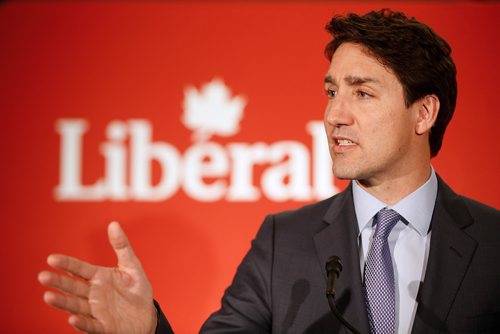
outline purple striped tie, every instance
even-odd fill
[[[395,288],[394,275],[391,255],[388,243],[388,237],[392,229],[401,218],[397,212],[391,209],[384,208],[377,213],[374,218],[374,224],[376,224],[375,232],[373,236],[372,245],[369,251],[366,263],[364,277],[364,285],[365,299],[370,325],[370,332],[373,334],[386,334],[395,333]]]

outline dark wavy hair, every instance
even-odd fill
[[[405,103],[407,107],[411,106],[414,102],[427,95],[434,94],[439,98],[440,108],[436,121],[430,132],[429,143],[432,157],[436,156],[441,147],[443,138],[446,128],[452,117],[455,109],[457,95],[456,68],[451,56],[451,48],[447,42],[426,25],[412,18],[408,18],[405,14],[387,9],[383,9],[379,11],[373,11],[364,15],[350,14],[343,16],[336,16],[327,24],[326,29],[334,38],[325,47],[325,54],[330,61],[336,49],[343,43],[350,42],[364,46],[368,53],[372,55],[391,70],[398,78],[403,87]]]

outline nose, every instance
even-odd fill
[[[353,123],[353,119],[351,111],[351,107],[349,102],[346,97],[342,96],[339,92],[336,96],[330,99],[326,107],[324,120],[327,125],[335,127],[338,127],[346,125],[350,125]]]

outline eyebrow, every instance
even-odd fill
[[[381,84],[379,80],[373,78],[367,77],[352,76],[348,76],[343,80],[345,81],[350,85],[359,85],[367,83],[370,83]],[[324,79],[324,83],[331,84],[336,84],[336,80],[331,76],[330,75],[326,75]]]

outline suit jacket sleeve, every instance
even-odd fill
[[[174,333],[168,321],[162,311],[159,305],[155,300],[154,304],[157,311],[158,320],[157,327],[155,333],[156,334],[174,334]]]
[[[221,309],[210,316],[201,329],[201,333],[271,333],[271,280],[273,249],[274,222],[272,216],[268,216],[265,220],[252,244],[251,248],[240,265],[231,285],[225,291],[221,304]]]

